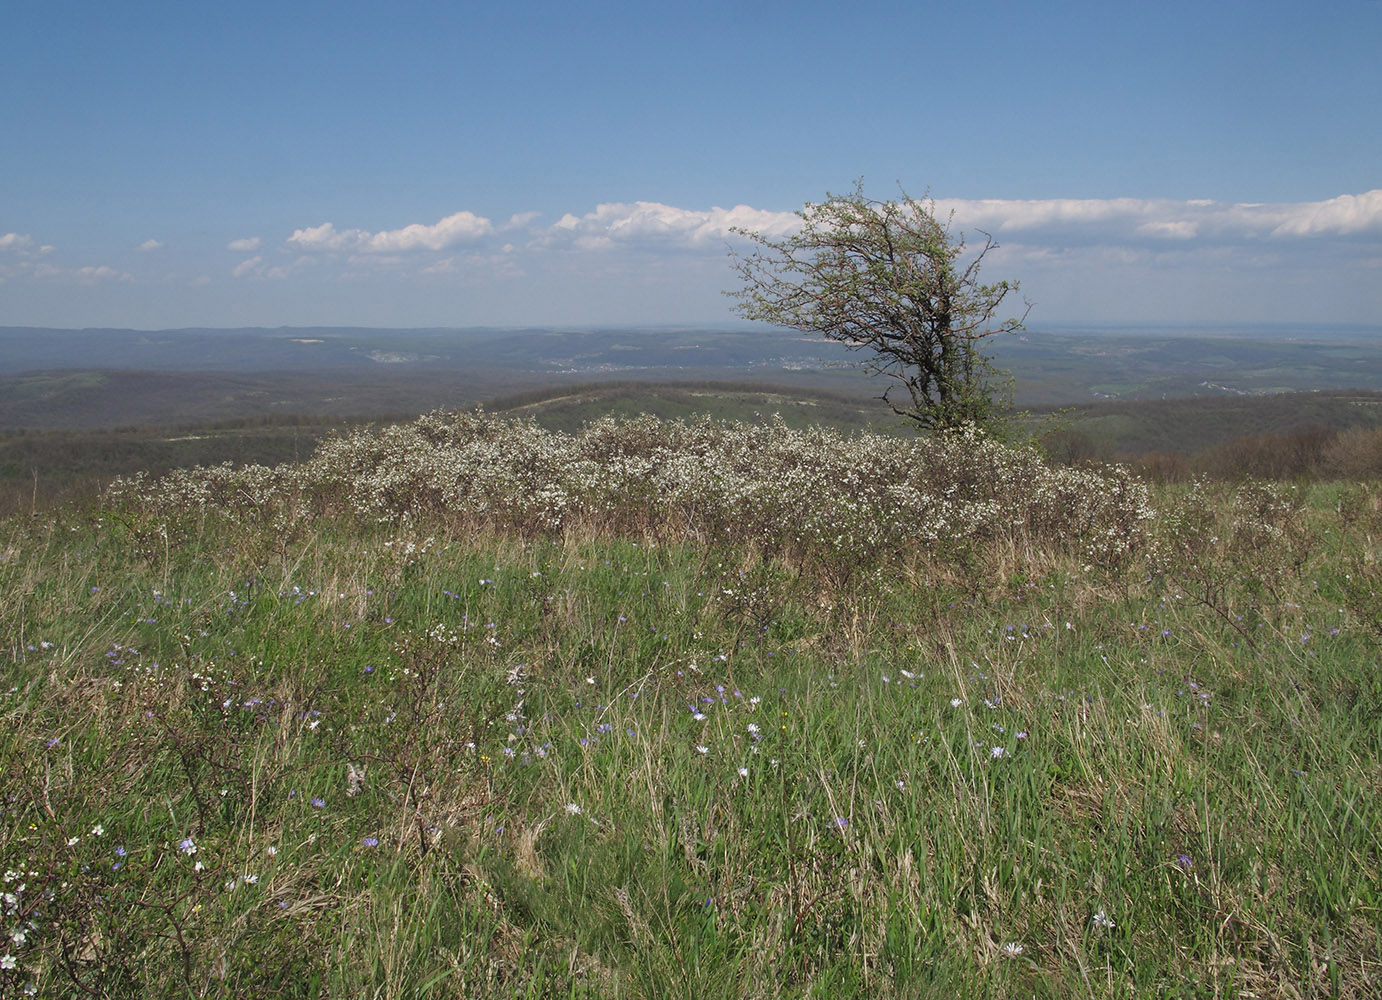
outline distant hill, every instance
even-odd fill
[[[566,330],[296,328],[227,330],[49,330],[0,326],[0,428],[52,429],[199,422],[279,414],[414,414],[437,406],[464,407],[516,392],[602,382],[747,382],[870,399],[882,390],[850,364],[858,358],[841,345],[780,329],[631,328]],[[1219,333],[1092,331],[1035,331],[988,342],[998,366],[1012,373],[1014,401],[1024,407],[1075,405],[1104,400],[1247,397],[1285,392],[1354,389],[1382,392],[1382,331],[1327,331],[1287,338],[1279,331]]]

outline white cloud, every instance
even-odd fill
[[[163,248],[164,244],[160,241],[156,239],[149,239],[138,245],[136,249],[142,252],[149,252],[158,250]]]
[[[413,224],[394,230],[385,230],[374,233],[358,229],[337,230],[330,221],[314,227],[295,230],[287,242],[292,247],[305,251],[329,251],[362,254],[384,254],[423,250],[437,251],[490,234],[494,231],[490,220],[462,210],[431,225]]]
[[[448,257],[437,261],[433,264],[422,267],[418,273],[428,275],[438,275],[458,273],[461,269],[457,264],[455,257]]]
[[[276,280],[284,280],[315,263],[313,257],[301,255],[288,264],[268,266],[260,255],[256,255],[243,261],[232,270],[232,275],[237,278],[246,278]]]
[[[579,217],[568,213],[546,231],[537,243],[542,246],[571,245],[578,249],[604,249],[633,244],[658,244],[670,247],[719,249],[735,228],[760,232],[766,236],[778,237],[794,231],[801,222],[794,212],[776,212],[752,208],[741,204],[729,209],[714,207],[709,210],[689,210],[654,202],[639,201],[632,203],[604,203],[597,206],[595,211]]]
[[[226,250],[238,252],[253,252],[259,249],[261,242],[258,236],[233,240],[227,244]]]
[[[1349,235],[1372,230],[1382,231],[1382,189],[1375,189],[1360,195],[1342,195],[1326,201],[1295,205],[1287,218],[1272,233],[1277,236]]]
[[[74,273],[78,280],[87,283],[109,280],[130,281],[133,277],[128,273],[106,265],[89,265],[77,269]]]
[[[1193,239],[1198,233],[1198,224],[1192,221],[1182,220],[1171,220],[1148,222],[1138,226],[1135,232],[1142,235],[1158,238],[1175,239]]]
[[[22,258],[32,258],[44,256],[53,252],[55,247],[48,245],[41,245],[34,249],[34,239],[30,235],[11,232],[0,234],[0,253],[10,253]]]
[[[1116,199],[936,200],[935,211],[940,219],[951,219],[957,233],[986,231],[1001,241],[1015,238],[1030,246],[1154,246],[1164,243],[1226,245],[1293,238],[1330,238],[1382,232],[1382,190],[1316,202],[1268,204],[1229,203],[1200,199]],[[795,212],[768,211],[739,204],[731,209],[690,210],[655,202],[603,203],[585,215],[566,214],[540,234],[532,246],[600,252],[624,247],[719,250],[734,228],[759,232],[774,239],[796,231],[801,221]]]
[[[541,216],[542,213],[534,211],[513,214],[509,220],[502,228],[504,231],[521,228],[526,226],[537,218]]]
[[[1281,203],[1231,203],[1206,200],[1135,199],[941,200],[936,203],[937,213],[943,217],[953,212],[954,223],[961,228],[984,230],[997,236],[1019,232],[1026,241],[1038,238],[1065,239],[1086,243],[1176,239],[1200,239],[1230,243],[1268,238],[1328,238],[1375,232],[1382,235],[1382,188],[1359,195],[1345,195],[1321,202]]]

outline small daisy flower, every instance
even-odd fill
[[[582,811],[580,805],[573,803],[567,803],[565,806],[566,813],[570,815],[580,815]]]

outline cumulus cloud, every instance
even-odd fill
[[[1233,244],[1293,238],[1329,238],[1371,233],[1382,235],[1382,189],[1359,195],[1347,195],[1321,202],[1265,204],[1231,203],[1200,199],[945,199],[935,201],[936,216],[951,220],[957,232],[985,232],[1002,241],[1019,240],[1027,245],[1153,247],[1166,244]],[[541,232],[531,245],[541,248],[564,248],[596,252],[626,247],[718,250],[736,227],[776,239],[796,231],[801,222],[796,213],[757,209],[745,205],[697,210],[643,201],[628,203],[604,203],[584,215],[567,214]]]
[[[543,214],[534,210],[529,212],[515,213],[502,228],[504,230],[511,230],[525,227]]]
[[[1274,229],[1272,235],[1287,236],[1350,235],[1367,231],[1382,231],[1382,189],[1375,189],[1360,195],[1343,195],[1324,201],[1295,205],[1284,220]]]
[[[719,248],[735,228],[759,232],[769,237],[779,237],[794,231],[801,222],[795,213],[756,209],[742,204],[726,209],[717,206],[707,210],[683,209],[656,202],[639,201],[631,203],[602,203],[593,212],[580,216],[567,213],[545,232],[538,242],[542,246],[568,245],[580,249],[604,249],[622,245],[653,244],[682,248]]]
[[[397,229],[372,233],[359,229],[337,230],[331,222],[296,230],[287,241],[289,246],[305,251],[349,252],[356,254],[388,254],[422,250],[439,251],[492,233],[494,229],[490,220],[467,211],[461,211],[446,217],[431,225],[413,224]]]
[[[1320,202],[1280,203],[1232,203],[1201,199],[1181,200],[1151,199],[937,200],[936,210],[941,216],[952,214],[957,227],[988,231],[997,237],[1005,234],[1091,242],[1200,239],[1230,243],[1263,239],[1343,237],[1372,232],[1382,235],[1382,189],[1358,195],[1345,195]]]
[[[1175,239],[1181,240],[1194,238],[1198,233],[1198,224],[1192,221],[1182,220],[1163,220],[1144,223],[1136,228],[1135,232],[1141,235],[1158,238]]]
[[[300,256],[290,263],[281,265],[269,266],[258,254],[243,261],[231,270],[232,276],[236,278],[264,279],[269,280],[283,280],[311,265],[314,259],[309,256]]]
[[[158,250],[163,248],[164,244],[159,240],[151,238],[138,245],[136,249],[142,252],[149,252]]]
[[[41,256],[51,253],[55,248],[50,245],[42,245],[35,248],[33,239],[30,235],[14,232],[0,234],[0,253],[8,253],[27,258]]]
[[[110,280],[131,281],[133,276],[128,273],[106,265],[90,265],[78,268],[74,273],[78,280],[84,283],[91,283]]]
[[[233,240],[227,244],[226,250],[238,252],[253,252],[259,249],[261,242],[260,237],[250,237]]]

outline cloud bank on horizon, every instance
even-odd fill
[[[61,247],[45,242],[41,233],[0,233],[0,285],[77,288],[74,294],[99,299],[92,287],[188,288],[191,295],[227,283],[251,301],[257,284],[300,285],[299,293],[311,299],[329,286],[346,309],[297,317],[262,316],[261,323],[365,325],[511,325],[570,322],[719,322],[731,317],[720,294],[732,280],[725,253],[744,229],[779,238],[797,229],[798,213],[748,206],[689,208],[648,201],[598,203],[593,210],[546,219],[538,212],[517,212],[501,223],[463,208],[433,221],[409,221],[374,231],[332,220],[305,221],[289,233],[242,235],[214,247],[172,248],[199,262],[205,250],[244,255],[207,272],[168,270],[166,241],[150,237],[134,248],[150,265],[66,261]],[[1289,203],[1231,203],[1205,199],[936,199],[935,212],[971,241],[981,232],[993,235],[1000,248],[990,257],[991,276],[1020,280],[1031,297],[1058,306],[1053,321],[1261,320],[1371,322],[1381,316],[1377,287],[1382,286],[1382,188],[1318,201]],[[1240,306],[1218,311],[1201,297],[1196,315],[1167,309],[1168,286],[1176,282],[1193,300],[1195,286],[1211,278],[1242,291],[1260,285],[1264,309],[1256,316],[1244,315]],[[522,288],[571,288],[575,283],[621,309],[594,310],[522,307]],[[384,301],[437,298],[441,308],[358,319],[358,296],[382,293]],[[1304,302],[1282,292],[1302,282],[1317,285]],[[678,286],[671,310],[656,307],[657,292]],[[496,289],[519,298],[497,309]],[[263,297],[281,303],[282,292]]]

